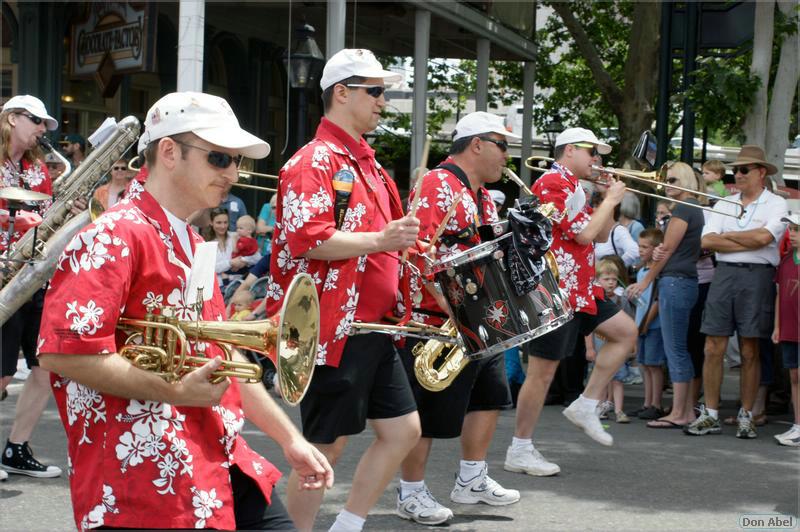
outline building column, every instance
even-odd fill
[[[414,171],[420,164],[426,136],[427,98],[427,77],[428,73],[427,64],[429,57],[429,49],[431,13],[425,10],[417,9],[415,15],[414,79],[412,121],[412,146],[410,162],[410,186],[414,184]]]
[[[327,60],[337,52],[345,48],[346,10],[346,0],[328,0],[327,7],[326,45],[325,52]]]
[[[525,61],[523,69],[523,115],[520,166],[520,177],[529,187],[532,181],[531,170],[525,166],[525,162],[532,154],[532,117],[533,101],[535,81],[535,62],[531,61]]]
[[[193,91],[202,92],[203,86],[204,38],[205,16],[205,0],[181,0],[179,7],[178,69],[177,84],[177,91]]]
[[[489,69],[489,64],[491,44],[489,40],[485,38],[481,38],[477,40],[477,68],[476,91],[476,111],[487,111],[488,107],[488,91]]]

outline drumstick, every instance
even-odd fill
[[[521,188],[529,195],[533,195],[531,189],[508,167],[504,167],[503,172],[507,177]]]
[[[411,208],[408,214],[410,217],[415,217],[419,201],[421,190],[422,178],[426,169],[431,140],[431,136],[426,136],[420,165],[417,170],[416,181],[414,189],[414,199],[413,197]],[[408,250],[405,250],[402,256],[401,263],[406,263],[408,256]]]
[[[431,249],[433,247],[445,229],[450,220],[454,215],[459,203],[461,202],[465,191],[461,190],[455,198],[453,202],[448,210],[445,215],[433,237],[430,242]]]

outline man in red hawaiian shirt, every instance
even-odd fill
[[[2,326],[0,337],[2,341],[2,378],[0,382],[0,392],[5,396],[7,387],[17,370],[17,362],[21,349],[31,371],[18,397],[14,422],[5,447],[0,465],[0,477],[5,478],[8,472],[42,478],[58,477],[62,470],[55,466],[46,466],[34,458],[28,442],[50,396],[48,372],[40,367],[36,358],[36,344],[45,292],[42,288],[36,292],[31,299],[23,304]],[[5,103],[0,117],[0,188],[17,187],[52,195],[52,184],[38,148],[39,138],[48,130],[57,130],[58,122],[48,114],[43,102],[31,95],[17,95]],[[19,228],[22,224],[17,223],[13,236],[3,229],[0,233],[0,255],[26,232]],[[51,206],[51,200],[26,205],[25,210],[42,215]],[[7,209],[7,203],[0,199],[0,209]]]
[[[632,319],[612,302],[603,300],[603,290],[594,280],[594,241],[605,241],[614,222],[613,212],[624,196],[625,185],[617,180],[611,184],[602,203],[593,212],[587,204],[584,192],[578,179],[591,177],[593,164],[599,161],[599,154],[608,154],[612,148],[598,140],[591,131],[581,128],[570,128],[560,133],[555,142],[555,162],[550,170],[536,181],[532,190],[542,202],[554,204],[560,221],[553,224],[553,242],[550,248],[557,260],[561,287],[567,292],[574,311],[573,320],[555,330],[528,343],[530,356],[527,375],[518,396],[515,434],[506,455],[505,470],[539,476],[551,476],[561,471],[556,464],[548,462],[533,446],[532,437],[548,390],[560,360],[572,353],[577,340],[594,331],[608,339],[597,356],[595,366],[582,395],[563,411],[564,415],[594,440],[610,447],[614,438],[603,429],[595,409],[614,373],[633,350],[637,336],[637,329]]]
[[[146,184],[132,183],[128,196],[79,233],[64,251],[47,296],[39,348],[41,365],[54,372],[52,387],[68,439],[73,507],[77,527],[268,529],[295,528],[273,490],[280,474],[275,467],[248,447],[240,434],[245,417],[280,444],[288,461],[302,475],[301,489],[315,489],[332,485],[333,473],[324,456],[307,442],[260,384],[244,384],[228,379],[214,385],[208,378],[221,364],[217,346],[206,346],[212,360],[173,384],[131,364],[117,353],[128,335],[116,327],[121,317],[141,319],[150,308],[168,307],[179,320],[223,320],[224,306],[217,285],[199,317],[187,294],[197,244],[203,240],[184,221],[193,211],[218,205],[227,183],[237,181],[239,157],[264,158],[270,150],[266,143],[242,129],[225,99],[201,93],[185,92],[165,95],[147,112],[144,155],[150,172]]]
[[[376,128],[385,102],[384,81],[399,81],[401,75],[384,70],[371,51],[347,48],[334,55],[325,65],[321,81],[325,114],[313,140],[298,151],[281,169],[267,300],[270,315],[279,309],[286,289],[296,273],[305,272],[314,277],[320,297],[321,325],[316,371],[301,406],[303,434],[335,463],[344,449],[349,435],[363,432],[368,418],[377,437],[359,462],[346,506],[339,514],[331,530],[361,530],[368,513],[419,436],[419,420],[408,380],[389,336],[376,333],[348,337],[352,321],[376,322],[396,306],[398,287],[398,253],[416,243],[419,226],[417,218],[404,216],[396,185],[374,158],[374,153],[362,135]],[[294,471],[289,479],[288,510],[300,530],[312,529],[323,496],[322,492],[299,492],[296,488],[298,476]]]
[[[455,502],[466,504],[484,503],[497,506],[515,503],[520,499],[519,491],[505,489],[490,477],[485,459],[495,430],[500,409],[511,409],[512,403],[507,380],[503,353],[468,363],[451,384],[442,391],[432,392],[422,387],[415,378],[413,347],[421,341],[408,340],[401,354],[416,400],[422,427],[422,438],[403,462],[397,498],[397,512],[400,517],[429,525],[439,524],[453,517],[453,512],[439,503],[428,489],[424,481],[425,468],[434,438],[448,438],[461,437],[462,459],[450,497]],[[507,157],[507,137],[518,138],[506,131],[501,117],[484,112],[474,112],[463,117],[456,125],[448,159],[422,177],[419,206],[416,214],[420,220],[422,237],[430,239],[438,229],[459,193],[464,193],[437,245],[438,257],[445,257],[481,244],[477,226],[499,222],[499,217],[486,185],[500,181]],[[441,295],[426,291],[416,317],[435,325],[441,325],[448,307]]]

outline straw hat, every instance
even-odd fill
[[[767,175],[773,175],[777,173],[777,167],[765,161],[765,155],[764,151],[761,147],[754,145],[743,145],[735,161],[726,165],[729,166],[736,167],[751,164],[757,164],[766,168],[767,172]]]

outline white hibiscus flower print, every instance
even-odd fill
[[[206,528],[206,521],[213,515],[214,511],[222,508],[223,504],[217,497],[216,490],[212,488],[208,491],[200,490],[192,486],[191,491],[193,495],[192,500],[192,504],[195,509],[194,514],[198,519],[195,524],[195,528]]]
[[[64,317],[73,319],[69,329],[80,335],[94,335],[102,326],[101,317],[105,311],[101,307],[97,306],[93,300],[89,300],[85,305],[79,305],[77,300],[67,304],[67,311]]]

